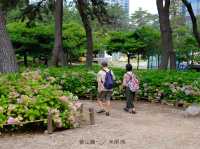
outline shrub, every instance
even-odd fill
[[[184,101],[190,103],[195,103],[193,102],[200,103],[200,76],[198,72],[180,72],[172,71],[150,70],[140,70],[135,72],[138,77],[140,81],[140,89],[138,93],[139,98],[144,98],[148,100],[166,100],[172,102],[180,101]],[[89,71],[82,66],[76,66],[69,68],[49,68],[44,70],[44,74],[52,76],[56,78],[55,84],[59,84],[63,90],[67,90],[80,97],[86,94],[91,93],[96,96],[96,85],[97,87],[96,78],[96,74],[100,68],[97,66],[93,67],[92,71]],[[122,78],[125,71],[119,68],[112,68],[115,74],[117,79],[113,94],[115,99],[123,99],[123,91],[121,87]]]
[[[76,116],[77,110],[77,100],[78,98],[71,93],[60,89],[62,88],[59,84],[55,84],[51,83],[56,79],[52,77],[42,77],[40,69],[35,71],[26,71],[22,73],[13,74],[5,75],[0,75],[0,84],[2,84],[0,87],[0,124],[1,128],[4,124],[10,124],[24,122],[46,119],[48,115],[48,111],[51,110],[53,114],[53,120],[55,124],[59,127],[70,128],[76,125],[74,120]],[[59,100],[64,97],[69,100],[64,103]],[[46,120],[45,123],[46,125]]]
[[[77,107],[81,105],[77,101],[78,97],[85,97],[85,95],[92,93],[95,97],[97,91],[96,74],[100,68],[100,67],[96,65],[89,71],[82,65],[78,65],[80,66],[56,68],[42,68],[39,70],[24,70],[20,73],[5,75],[0,75],[0,97],[0,125],[15,121],[18,122],[22,122],[42,119],[47,118],[48,110],[52,109],[54,116],[54,122],[66,128],[69,128],[75,126],[76,122]],[[189,103],[200,103],[200,76],[198,72],[181,72],[171,71],[149,70],[140,70],[135,72],[140,81],[140,89],[138,93],[139,98],[144,98],[151,101],[154,100],[165,100],[169,102],[183,101]],[[125,71],[119,68],[113,68],[113,72],[115,73],[117,79],[113,94],[116,99],[123,99],[123,90],[121,87],[122,78]],[[67,102],[63,102],[63,99],[67,100]]]

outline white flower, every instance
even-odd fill
[[[73,98],[72,99],[76,101],[78,100],[78,96],[73,96]]]
[[[143,87],[147,87],[147,83],[145,83],[144,82]]]
[[[164,83],[165,86],[169,86],[171,84],[167,83]]]
[[[61,80],[60,83],[63,84],[66,82],[63,80]]]
[[[46,79],[52,83],[56,81],[56,78],[53,77],[49,77]]]
[[[181,87],[177,86],[176,89],[180,91],[181,89]]]
[[[191,94],[191,90],[186,89],[185,92],[186,95],[190,95]]]
[[[174,87],[172,90],[173,93],[176,93],[177,91]]]
[[[186,87],[184,86],[180,89],[183,93],[185,91]]]
[[[22,104],[23,103],[23,99],[21,98],[17,98],[17,102],[18,104]]]
[[[9,104],[8,108],[8,112],[11,112],[15,109],[16,105],[12,104]]]
[[[170,84],[169,86],[170,88],[174,88],[176,87],[172,84]]]
[[[68,96],[70,100],[73,100],[73,94],[71,93],[70,92]]]

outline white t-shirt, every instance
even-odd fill
[[[98,92],[105,91],[111,91],[114,89],[106,89],[104,86],[105,79],[106,75],[107,74],[105,73],[110,71],[110,68],[109,70],[106,66],[106,68],[104,68],[98,72],[97,76],[98,88]],[[111,73],[112,74],[114,81],[115,79],[115,77],[113,72],[112,71],[111,69]]]

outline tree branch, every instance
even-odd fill
[[[192,6],[190,2],[187,1],[189,0],[182,0],[182,1],[186,7],[190,15],[192,21],[193,29],[193,33],[195,37],[197,42],[198,42],[198,46],[200,47],[200,34],[198,30],[197,20],[193,10]]]
[[[165,10],[169,10],[170,4],[170,0],[165,0],[165,7],[164,5]]]
[[[160,2],[164,0],[156,0],[156,2],[158,9],[162,9],[164,6],[163,7],[163,2]]]

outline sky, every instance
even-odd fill
[[[157,14],[156,1],[157,0],[129,0],[130,8],[130,14],[131,14],[140,7],[144,10],[146,10],[151,13],[153,14]]]
[[[147,11],[153,14],[157,14],[156,1],[157,0],[129,0],[129,4],[130,6],[129,10],[131,15],[136,9],[137,11],[140,7],[144,10],[148,10]],[[37,1],[35,0],[30,0],[33,1]]]

